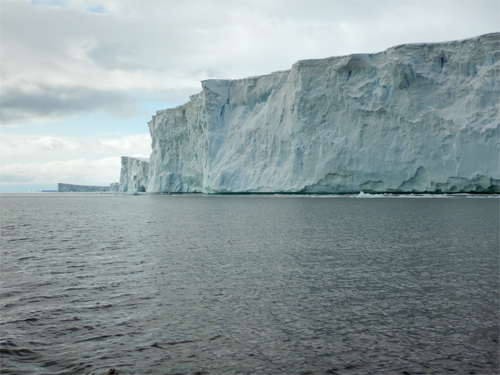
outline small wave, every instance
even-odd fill
[[[27,348],[22,343],[17,343],[10,339],[5,339],[0,344],[0,353],[2,361],[1,374],[18,374],[39,373],[42,368],[44,373],[57,374],[90,374],[89,370],[92,368],[92,364],[87,364],[82,362],[78,363],[70,360],[61,360],[54,358],[44,356],[41,352]],[[50,346],[50,344],[30,341],[29,344],[35,346]]]
[[[92,341],[100,341],[113,336],[109,335],[103,335],[101,336],[91,337],[91,338],[79,340],[74,342],[74,343],[78,343]]]
[[[17,238],[11,239],[6,242],[24,241],[31,240],[32,240],[32,238],[26,237],[22,238]]]
[[[0,299],[2,299],[12,297],[22,292],[18,291],[9,291],[7,292],[0,293]]]
[[[36,260],[41,258],[34,256],[28,256],[26,257],[22,257],[17,260],[20,261],[21,261],[33,259]]]
[[[9,355],[19,357],[27,357],[38,358],[39,356],[34,352],[28,349],[14,349],[0,348],[0,354],[5,355]]]

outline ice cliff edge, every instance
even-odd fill
[[[261,192],[345,193],[368,192],[499,192],[500,178],[499,154],[500,104],[500,32],[464,40],[442,43],[401,45],[376,54],[363,54],[297,62],[290,70],[237,80],[203,80],[201,93],[191,96],[189,102],[176,108],[159,111],[148,124],[152,140],[147,192],[193,192],[216,193]]]
[[[121,156],[121,164],[120,181],[118,187],[118,192],[127,192],[131,193],[140,192],[145,192],[148,183],[149,169],[149,159],[145,158],[131,157]]]

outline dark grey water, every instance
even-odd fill
[[[290,374],[303,372],[338,374],[493,374],[498,373],[499,293],[499,198],[345,198],[246,196],[130,196],[95,194],[1,195],[1,372],[5,374],[106,374],[113,367],[121,374],[192,374],[197,372],[215,374]]]

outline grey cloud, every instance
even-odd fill
[[[2,125],[7,125],[33,118],[52,120],[61,118],[78,113],[86,113],[100,109],[104,110],[116,117],[123,117],[135,114],[138,110],[136,101],[129,95],[117,92],[106,92],[94,91],[83,88],[68,88],[46,87],[40,86],[36,93],[27,93],[20,91],[10,91],[0,103],[1,111],[1,119]]]
[[[0,26],[2,35],[1,73],[2,79],[2,121],[13,123],[38,118],[60,117],[100,109],[125,116],[134,112],[136,103],[133,98],[141,94],[169,97],[173,101],[184,100],[187,91],[193,95],[199,87],[195,82],[207,78],[240,78],[289,68],[300,59],[318,58],[353,53],[379,52],[396,44],[418,42],[433,42],[464,38],[500,30],[498,1],[246,1],[108,1],[61,1],[62,6],[34,5],[27,1],[3,1]],[[85,11],[91,7],[98,8],[100,4],[103,14]]]
[[[114,69],[118,68],[123,69],[132,69],[143,68],[145,67],[137,62],[134,57],[134,49],[115,43],[108,43],[106,44],[102,44],[89,52],[89,56],[98,64],[107,69]]]

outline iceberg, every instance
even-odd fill
[[[140,184],[150,193],[176,192],[227,193],[444,193],[475,192],[496,193],[500,191],[499,143],[500,111],[500,32],[468,39],[441,43],[400,45],[376,54],[359,54],[296,62],[290,70],[236,80],[204,80],[201,93],[190,96],[189,102],[175,108],[158,111],[148,124],[152,140],[148,179],[136,177],[141,184],[120,183],[120,189],[140,189]],[[127,164],[128,171],[145,169]]]
[[[128,192],[132,193],[139,192],[145,192],[148,183],[149,171],[149,158],[128,157],[124,156],[121,159],[121,164],[120,179],[118,187],[118,192]]]
[[[63,183],[58,183],[58,192],[106,192],[110,191],[110,186],[100,186],[82,185]]]

